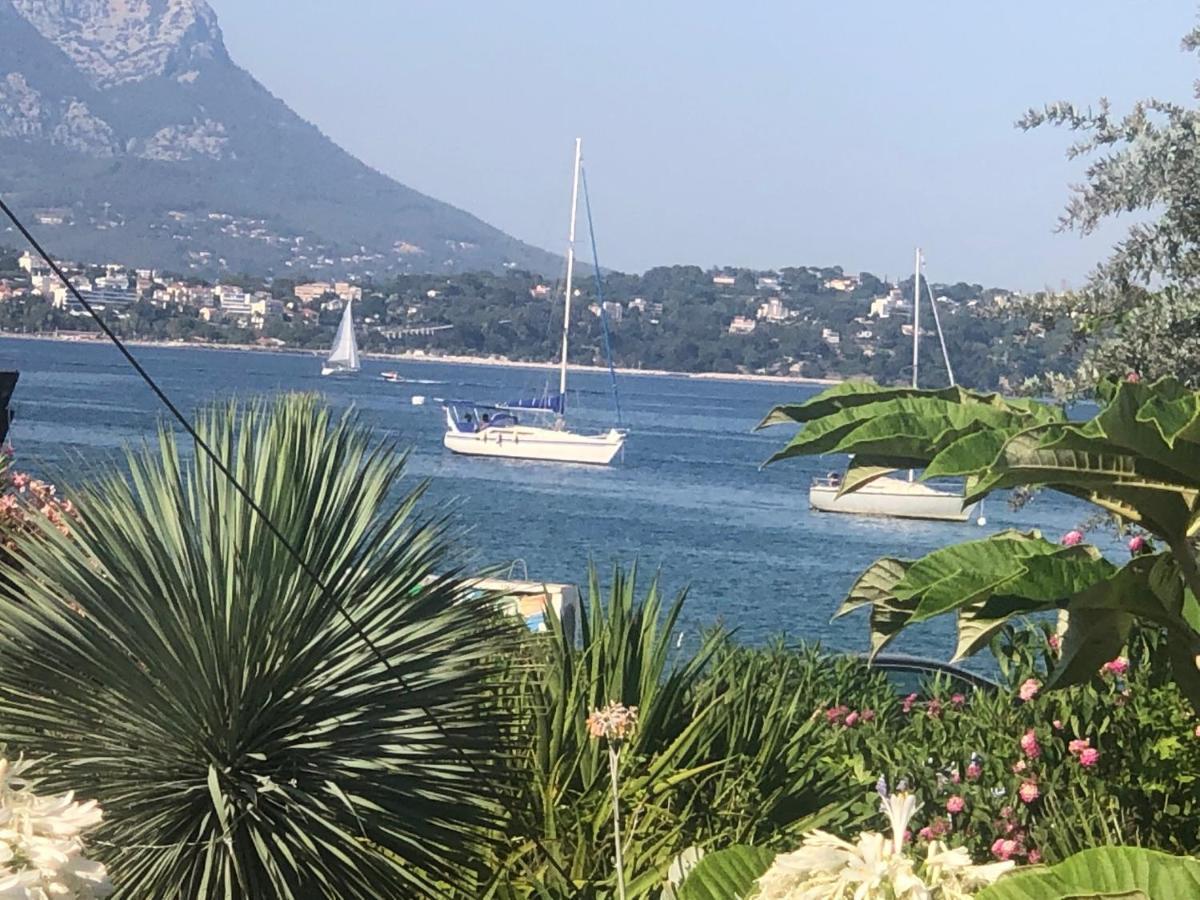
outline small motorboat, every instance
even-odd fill
[[[390,383],[401,383],[406,380],[397,372],[393,371],[386,371],[381,373],[381,378]]]

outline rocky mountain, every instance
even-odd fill
[[[356,160],[292,111],[229,58],[214,11],[202,0],[0,0],[0,194],[29,216],[56,254],[90,261],[105,259],[209,275],[221,270],[288,273],[359,271],[456,271],[513,266],[554,273],[558,258],[514,239],[465,212],[410,189]],[[9,241],[0,224],[0,244]]]

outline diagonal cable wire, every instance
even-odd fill
[[[411,688],[341,601],[331,593],[327,584],[315,571],[301,552],[282,532],[222,460],[200,435],[192,424],[74,285],[1,196],[0,209],[54,273],[73,297],[86,311],[194,442],[228,481],[321,592],[323,599],[327,597],[356,635],[404,690],[412,692]],[[482,778],[482,770],[449,737],[448,731],[434,712],[423,702],[417,708],[448,742],[462,763]]]

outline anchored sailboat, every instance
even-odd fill
[[[352,301],[347,301],[334,341],[331,351],[321,371],[321,375],[353,374],[360,370],[359,354],[355,337],[352,310]]]
[[[841,493],[842,480],[837,474],[813,479],[809,492],[810,505],[814,510],[873,516],[956,521],[967,521],[979,514],[981,503],[964,506],[965,495],[962,490],[946,489],[915,481],[914,472],[910,470],[907,479],[885,476],[873,480],[851,492]],[[919,387],[920,296],[923,258],[919,247],[916,251],[913,308],[913,364],[912,387]],[[951,386],[956,383],[940,324],[936,303],[930,290],[930,301],[941,348]]]
[[[466,401],[445,401],[444,406],[447,425],[443,446],[458,454],[532,460],[608,465],[623,448],[625,432],[616,428],[597,434],[581,434],[568,430],[566,423],[569,334],[575,258],[575,245],[581,166],[581,139],[577,139],[575,148],[570,225],[567,250],[563,329],[558,392],[496,405],[482,405]],[[525,424],[517,417],[526,413],[541,417],[544,422],[538,425]]]

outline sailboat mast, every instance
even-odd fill
[[[563,330],[559,392],[561,399],[561,411],[565,413],[567,381],[570,315],[573,285],[577,207],[581,160],[581,138],[576,138],[575,150],[570,222],[568,241]]]
[[[912,385],[915,390],[919,387],[919,349],[920,327],[920,291],[921,269],[921,250],[917,247],[915,254],[914,292],[913,303],[913,360]],[[908,469],[908,481],[913,483],[915,476],[914,470]]]
[[[918,389],[920,320],[920,291],[921,269],[921,250],[917,247],[915,255],[914,293],[913,304],[913,348],[912,385],[913,389]]]

